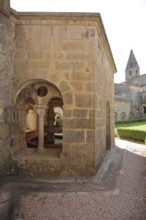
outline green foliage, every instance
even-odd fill
[[[145,118],[143,119],[135,120],[125,121],[121,121],[115,122],[116,127],[117,126],[122,125],[126,126],[124,125],[128,124],[127,125],[133,124],[131,125],[135,124],[136,126],[137,122],[139,124],[146,124],[146,119]]]
[[[63,127],[63,119],[59,117],[56,119],[56,127]]]
[[[122,128],[118,128],[117,131],[118,136],[121,138],[129,138],[134,140],[143,141],[145,142],[146,136],[146,131],[134,130],[126,129]]]
[[[126,138],[135,140],[142,141],[146,143],[146,121],[132,121],[134,122],[129,121],[131,122],[120,123],[122,122],[118,123],[118,121],[115,125],[115,135],[120,137],[121,138]]]

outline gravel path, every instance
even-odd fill
[[[94,191],[62,193],[58,192],[53,193],[49,192],[31,192],[21,195],[20,199],[21,209],[21,218],[16,219],[31,220],[146,220],[146,146],[141,144],[133,143],[128,141],[116,139],[116,145],[124,151],[125,151],[122,165],[120,173],[117,177],[116,185],[111,190],[99,191]]]

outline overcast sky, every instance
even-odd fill
[[[125,70],[130,51],[132,48],[135,55],[141,70],[141,74],[146,73],[146,0],[40,0],[42,1],[36,0],[11,0],[11,7],[18,11],[37,11],[60,12],[100,12],[111,48],[118,72],[115,75],[115,82],[121,82],[125,80]]]

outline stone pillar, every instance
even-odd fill
[[[36,105],[35,108],[37,113],[39,117],[39,139],[38,150],[43,151],[44,149],[44,117],[46,113],[46,110],[48,107],[44,105]]]

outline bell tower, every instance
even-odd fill
[[[140,69],[137,61],[133,52],[133,50],[131,50],[130,53],[129,57],[125,71],[125,81],[126,81],[133,77],[141,75],[140,74]]]

